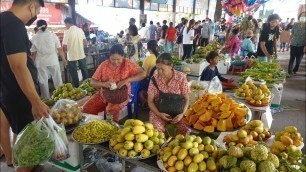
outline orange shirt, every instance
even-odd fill
[[[169,28],[168,28],[166,32],[167,36],[167,41],[171,41],[171,42],[176,40],[176,36],[177,30],[173,27]]]

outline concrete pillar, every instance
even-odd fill
[[[76,22],[76,15],[75,4],[75,0],[70,0],[68,1],[69,5],[69,13],[71,17],[73,20],[74,24],[78,24]]]

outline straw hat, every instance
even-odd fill
[[[246,37],[253,37],[253,31],[252,30],[248,30],[246,34]]]

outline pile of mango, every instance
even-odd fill
[[[82,89],[82,90],[86,90],[87,92],[87,96],[90,96],[94,93],[98,91],[99,90],[95,88],[90,85],[91,79],[92,78],[87,78],[87,79],[83,81],[83,83],[78,87]]]
[[[151,154],[156,154],[158,150],[162,147],[165,142],[165,136],[163,132],[159,132],[155,129],[151,123],[144,123],[139,120],[130,119],[125,121],[124,128],[120,130],[118,135],[110,139],[110,145],[112,149],[115,153],[119,154],[120,157],[137,158],[148,158]]]
[[[240,104],[236,102],[231,98],[227,98],[225,93],[220,94],[206,94],[201,98],[195,102],[187,112],[186,117],[182,119],[188,126],[192,126],[195,129],[211,133],[217,131],[223,132],[228,131],[232,131],[237,128],[241,127],[245,125],[247,121],[246,117],[248,113],[248,109],[246,108],[244,104]]]
[[[181,135],[177,135],[174,140],[160,151],[158,155],[158,159],[163,162],[163,165],[167,170],[169,172],[177,171],[192,172],[209,170],[212,171],[217,170],[217,166],[215,162],[215,158],[217,158],[218,153],[216,145],[214,140],[209,137],[204,137],[203,140],[200,136],[190,135],[185,136]]]
[[[52,100],[57,101],[61,99],[79,100],[80,99],[84,97],[85,97],[85,92],[80,88],[74,88],[70,82],[59,87],[54,90],[52,95],[51,98]]]

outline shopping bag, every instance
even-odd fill
[[[54,139],[55,145],[54,151],[52,156],[50,160],[51,161],[55,162],[64,160],[65,159],[69,158],[68,144],[68,140],[66,135],[65,128],[62,126],[60,126],[57,124],[55,122],[52,118],[46,118],[45,121],[48,125],[50,129]]]
[[[13,163],[15,167],[29,166],[33,166],[45,163],[52,157],[55,148],[55,144],[52,132],[48,126],[44,121],[44,117],[42,119],[34,121],[26,126],[23,131],[18,134],[16,143],[13,148]]]
[[[215,76],[210,82],[209,86],[208,87],[208,93],[213,94],[221,94],[223,92],[222,85],[218,77],[219,76]]]

